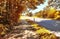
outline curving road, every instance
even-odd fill
[[[60,21],[56,20],[47,19],[41,18],[31,17],[25,16],[23,16],[20,18],[24,20],[27,19],[31,20],[44,27],[50,30],[55,31],[60,31]]]
[[[53,32],[51,33],[53,33],[60,37],[60,21],[56,20],[46,19],[42,18],[38,18],[32,17],[24,16],[21,18],[25,20],[26,19],[27,19],[31,20],[44,27],[51,31]],[[26,18],[25,19],[25,17],[26,17]]]

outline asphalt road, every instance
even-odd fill
[[[31,20],[44,27],[52,31],[60,31],[60,21],[48,19],[42,18],[37,18],[25,16],[22,16],[21,20],[22,19],[27,19]]]
[[[36,22],[36,23],[43,26],[44,27],[52,31],[60,31],[60,21],[52,20],[42,20],[44,21]]]
[[[35,22],[40,25],[44,27],[49,30],[57,36],[60,37],[60,21],[56,20],[52,20],[44,19],[35,19]]]

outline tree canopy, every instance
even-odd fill
[[[28,9],[26,8],[32,9],[36,9],[36,6],[44,2],[44,0],[8,0],[6,1],[10,4],[8,4],[10,8],[9,10],[12,10],[10,12],[13,14],[10,16],[13,21],[14,21],[15,19],[16,23],[19,17],[19,13],[20,14],[24,11]],[[13,16],[12,17],[12,15],[13,15]]]
[[[3,17],[5,21],[8,20],[10,24],[13,23],[17,23],[21,13],[26,10],[28,9],[26,8],[32,9],[36,9],[36,6],[42,3],[44,3],[44,0],[0,0],[0,7],[1,9],[0,10],[3,15],[3,12],[7,15]],[[6,17],[6,18],[5,19],[5,17]]]

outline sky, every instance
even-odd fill
[[[36,7],[38,8],[34,10],[30,10],[30,12],[34,13],[33,14],[40,11],[41,10],[43,10],[48,4],[48,0],[45,0],[44,4],[40,4],[40,5]]]

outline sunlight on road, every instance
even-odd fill
[[[20,19],[29,19],[31,17],[25,16],[21,16]]]
[[[25,16],[21,16],[20,19],[24,20],[28,19],[33,21],[38,22],[45,20],[50,20],[52,19],[47,19],[43,18],[33,17]]]

